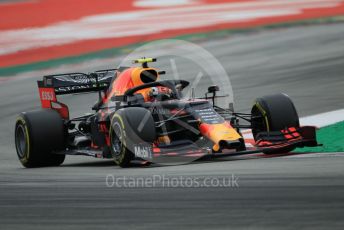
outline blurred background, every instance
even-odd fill
[[[158,39],[177,37],[184,39],[191,39],[186,35],[197,34],[205,40],[213,40],[212,34],[222,31],[222,36],[231,31],[232,33],[275,25],[286,26],[292,23],[326,21],[331,22],[340,20],[344,10],[344,3],[340,0],[211,0],[128,0],[124,1],[96,0],[26,0],[20,1],[2,0],[0,4],[0,58],[1,76],[11,75],[28,70],[40,69],[65,64],[109,56],[112,57],[124,48],[130,49],[129,45],[138,44]]]

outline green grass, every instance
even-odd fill
[[[300,148],[295,150],[294,152],[344,152],[344,121],[342,122],[336,123],[336,124],[324,127],[317,131],[317,137],[318,143],[323,144],[323,146],[310,148]]]

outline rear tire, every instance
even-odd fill
[[[15,127],[15,144],[18,157],[23,166],[29,168],[34,167],[53,166],[57,166],[63,163],[66,155],[61,155],[53,154],[53,151],[63,150],[65,146],[65,133],[63,121],[59,114],[55,111],[50,109],[43,109],[35,111],[23,113],[18,116]]]
[[[257,98],[253,106],[251,111],[252,117],[251,126],[252,124],[252,134],[256,142],[257,140],[257,136],[259,132],[279,131],[291,127],[299,128],[299,118],[297,112],[293,103],[289,97],[285,94],[276,94]],[[282,153],[281,151],[271,151],[263,153],[269,154]],[[283,153],[292,151],[294,148],[294,146],[283,151]],[[255,118],[259,116],[261,118]]]

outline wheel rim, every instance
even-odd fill
[[[16,137],[15,141],[17,152],[20,158],[23,158],[25,155],[27,151],[28,145],[27,140],[27,136],[26,129],[22,126],[24,125],[18,125],[16,129]]]
[[[112,139],[111,143],[112,142],[111,146],[113,151],[116,156],[120,155],[122,147],[122,135],[121,128],[118,123],[115,123],[113,126],[113,132]]]

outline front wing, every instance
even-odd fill
[[[153,153],[152,158],[169,157],[188,157],[195,158],[212,157],[216,158],[251,154],[263,152],[268,154],[271,153],[281,153],[288,152],[295,148],[312,147],[319,146],[316,140],[316,127],[310,126],[305,126],[297,129],[292,127],[278,132],[266,132],[258,134],[258,140],[254,144],[247,147],[246,150],[240,151],[233,149],[224,149],[220,152],[213,152],[208,148],[201,148],[194,143],[187,145],[176,146],[170,147],[167,146],[162,148],[153,148]]]
[[[264,152],[265,153],[285,153],[297,147],[312,147],[319,146],[316,140],[316,128],[312,126],[304,126],[306,127],[294,128],[290,128],[276,132],[268,132],[260,133],[257,140],[253,145],[247,142],[246,150],[239,151],[235,149],[224,149],[220,152],[213,152],[210,147],[204,147],[198,143],[194,143],[188,140],[178,142],[171,145],[159,146],[151,147],[147,145],[141,145],[134,147],[134,154],[137,160],[142,160],[148,162],[160,163],[177,162],[189,162],[200,159],[209,158],[218,158],[232,156],[236,156],[252,154]],[[56,152],[56,154],[77,155],[81,155],[92,156],[98,158],[111,158],[111,155],[105,155],[100,149],[98,150],[87,148],[82,149],[67,150]]]

